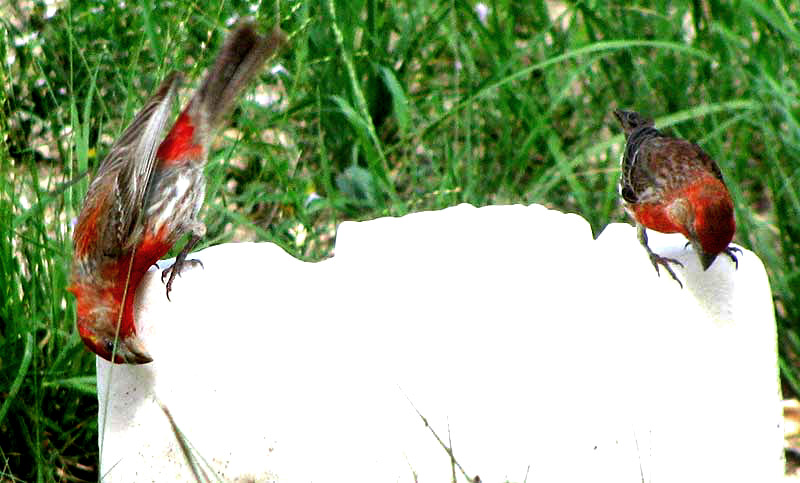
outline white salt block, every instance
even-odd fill
[[[459,207],[339,226],[334,257],[319,263],[299,262],[272,244],[227,244],[194,253],[206,266],[187,271],[175,282],[169,303],[156,270],[147,275],[137,297],[138,331],[155,362],[142,366],[114,366],[98,358],[99,422],[103,481],[195,481],[161,405],[167,407],[198,461],[214,481],[416,482],[467,481],[433,434],[438,436],[467,475],[485,482],[775,481],[782,476],[782,438],[774,320],[768,282],[761,261],[746,249],[739,257],[738,271],[724,254],[704,273],[683,238],[649,233],[653,250],[682,261],[686,269],[676,268],[684,290],[665,273],[658,277],[630,225],[611,224],[595,242],[584,219],[535,206]]]
[[[658,254],[679,260],[685,267],[673,267],[683,284],[683,289],[662,269],[658,278],[645,252],[637,243],[635,227],[624,224],[611,224],[598,236],[597,243],[603,258],[619,269],[616,296],[619,340],[615,349],[617,364],[629,386],[623,395],[638,432],[644,434],[649,472],[655,481],[780,481],[783,475],[782,418],[777,362],[776,330],[770,289],[763,265],[754,253],[743,249],[738,257],[738,268],[727,255],[721,254],[707,271],[703,271],[697,254],[690,248],[684,248],[686,240],[680,234],[668,235],[648,231],[651,248]]]

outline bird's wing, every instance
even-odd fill
[[[181,76],[174,71],[162,83],[156,92],[136,115],[130,124],[112,146],[100,165],[87,193],[75,230],[75,248],[78,255],[95,252],[98,246],[104,252],[97,254],[103,256],[117,256],[116,252],[126,245],[135,225],[140,222],[144,208],[144,202],[154,166],[156,152],[162,132],[168,118]]]
[[[156,92],[147,102],[112,148],[107,158],[112,163],[120,163],[118,182],[119,201],[123,219],[120,220],[120,239],[124,240],[132,231],[134,226],[141,221],[146,197],[155,164],[157,148],[160,143],[166,122],[169,117],[178,86],[182,78],[178,72],[172,72],[161,84]]]
[[[117,242],[114,246],[130,245],[133,241],[128,239],[137,224],[141,222],[144,209],[144,205],[155,164],[157,148],[161,140],[164,128],[169,117],[178,86],[182,78],[179,73],[173,71],[161,84],[155,94],[151,97],[112,147],[109,153],[101,165],[98,176],[103,172],[118,173],[116,191],[117,218],[112,221],[116,228],[115,233],[108,236],[114,236]]]
[[[646,126],[633,132],[628,137],[621,164],[620,193],[625,201],[632,203],[639,202],[647,187],[650,153],[659,140],[665,139],[661,132],[651,126]]]
[[[724,183],[723,175],[717,163],[704,151],[697,145],[693,144],[697,154],[697,162],[707,170],[711,172],[715,177]]]
[[[686,140],[661,136],[657,138],[652,138],[643,143],[637,152],[637,158],[631,169],[628,182],[630,190],[639,202],[657,201],[669,196],[667,194],[677,192],[694,180],[700,172],[709,172],[722,181],[722,174],[715,162],[697,145]]]

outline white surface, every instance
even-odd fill
[[[272,244],[228,244],[197,252],[206,268],[189,270],[174,283],[171,304],[155,270],[146,279],[137,299],[139,332],[156,362],[143,366],[114,366],[111,390],[106,400],[108,364],[98,358],[102,468],[107,481],[193,481],[158,400],[167,406],[188,440],[222,480],[250,477],[258,481],[307,482],[447,482],[454,475],[449,458],[415,410],[419,410],[468,474],[485,482],[641,482],[778,481],[782,474],[782,438],[772,301],[763,265],[753,253],[744,250],[737,271],[724,255],[705,273],[682,237],[649,233],[653,250],[681,260],[687,269],[675,268],[684,290],[665,273],[657,277],[631,225],[613,224],[595,242],[585,220],[537,206],[460,206],[444,210],[340,225],[334,258],[314,264],[297,261]],[[104,425],[105,400],[113,401]]]

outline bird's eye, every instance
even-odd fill
[[[621,195],[625,201],[629,202],[634,203],[638,200],[634,192],[631,187],[627,186],[624,186],[621,191]]]

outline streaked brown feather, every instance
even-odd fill
[[[130,246],[135,242],[129,238],[137,223],[141,223],[147,191],[155,164],[155,153],[171,109],[181,75],[173,72],[162,83],[111,148],[99,167],[96,175],[89,187],[75,230],[74,239],[77,257],[82,257],[88,254],[105,257],[118,257],[123,249]]]
[[[653,127],[652,122],[631,111],[623,111],[627,118],[618,117],[625,131],[627,143],[621,164],[620,192],[627,203],[639,203],[656,202],[665,198],[669,193],[677,191],[683,187],[700,172],[710,173],[719,180],[724,182],[721,172],[716,162],[696,144],[685,140],[668,136]]]

